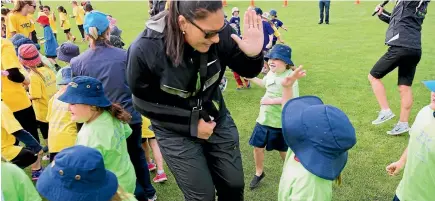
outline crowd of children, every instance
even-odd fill
[[[58,46],[56,19],[49,6],[43,6],[36,21],[44,29],[44,56],[39,51],[39,45],[35,40],[34,27],[28,15],[36,6],[35,1],[19,1],[13,11],[2,8],[1,71],[2,92],[1,145],[2,197],[6,200],[42,200],[40,196],[52,201],[94,200],[99,201],[133,201],[142,199],[135,196],[139,184],[147,190],[140,180],[146,176],[137,169],[138,161],[132,153],[131,136],[141,133],[142,142],[140,149],[145,151],[146,162],[148,171],[157,170],[153,181],[157,183],[168,179],[164,171],[163,158],[149,119],[139,115],[132,107],[129,89],[120,87],[125,85],[125,69],[122,64],[125,55],[124,44],[121,37],[122,30],[116,25],[116,18],[94,10],[89,2],[80,6],[73,0],[73,16],[84,40],[89,40],[89,49],[81,54],[70,31],[71,27],[65,8],[58,7],[60,26],[70,41]],[[279,28],[287,29],[277,17],[277,10],[263,13],[260,8],[255,8],[256,14],[262,17],[264,29],[265,77],[246,79],[233,72],[238,89],[251,87],[251,82],[265,89],[265,93],[260,103],[260,112],[248,144],[254,147],[255,174],[250,184],[251,190],[257,188],[264,177],[264,151],[277,150],[284,161],[278,194],[278,201],[297,200],[332,200],[332,182],[341,183],[341,174],[347,162],[348,152],[356,143],[355,130],[345,113],[335,106],[324,104],[320,98],[313,96],[299,97],[298,80],[307,75],[302,66],[296,67],[292,59],[292,50],[280,37]],[[400,159],[386,167],[388,174],[395,175],[405,167],[403,178],[396,190],[395,201],[426,200],[433,198],[433,193],[424,189],[432,186],[435,180],[431,166],[434,157],[432,139],[435,134],[435,81],[426,81],[425,85],[431,90],[431,102],[419,112],[410,132],[411,137],[408,146]],[[242,36],[240,25],[239,9],[234,7],[229,22],[237,35]],[[32,180],[37,180],[36,189],[22,169],[31,166]],[[49,165],[43,169],[41,162],[43,154],[48,152]],[[155,193],[145,192],[147,200],[157,200]],[[63,61],[67,66],[61,68],[55,60]],[[45,143],[39,140],[38,127]],[[15,22],[23,23],[27,25],[17,27]],[[91,10],[85,11],[83,5]]]

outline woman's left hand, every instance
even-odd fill
[[[255,10],[250,10],[245,12],[244,18],[243,35],[243,39],[241,39],[235,34],[230,35],[235,41],[239,47],[246,55],[250,57],[254,57],[260,54],[262,50],[264,41],[263,24],[260,16],[257,16]]]

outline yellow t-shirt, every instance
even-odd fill
[[[31,32],[34,30],[34,25],[31,19],[33,19],[31,15],[24,16],[19,13],[15,12],[15,13],[10,14],[8,18],[8,27],[7,25],[8,31],[9,33],[14,32],[22,34],[25,36],[29,37]],[[10,33],[9,36],[11,37]]]
[[[31,103],[22,84],[10,81],[6,76],[2,76],[1,81],[1,98],[10,109],[13,112],[19,111],[30,107]],[[28,75],[20,63],[18,59],[13,45],[11,41],[7,39],[1,38],[1,70],[5,70],[13,68],[18,68],[22,74],[26,76]]]
[[[59,12],[60,25],[61,23],[61,26],[63,21],[63,26],[60,27],[64,30],[70,29],[70,22],[66,14],[61,12]]]
[[[142,138],[151,138],[155,137],[154,131],[150,130],[151,123],[149,119],[143,116],[142,117]]]
[[[35,30],[35,21],[33,17],[33,14],[28,14],[27,16],[31,23],[31,29],[30,27],[32,33],[33,30],[34,32]]]
[[[21,151],[22,147],[16,146],[14,144],[16,140],[16,138],[11,134],[15,132],[23,129],[19,123],[14,117],[12,112],[2,100],[1,109],[1,154],[6,160],[10,161],[16,157],[19,153]]]
[[[33,71],[30,72],[30,82],[29,93],[32,98],[37,98],[34,100],[32,100],[35,113],[37,120],[43,122],[47,122],[48,102],[53,95],[57,92],[56,85],[56,76],[52,70],[45,66],[36,69],[41,73],[44,78],[44,80],[36,73]]]
[[[13,13],[11,12],[9,13],[8,13],[4,19],[5,20],[6,32],[6,38],[9,39],[13,36],[12,35],[10,31],[8,30],[10,30],[9,26],[10,26],[9,20],[9,16]]]
[[[51,29],[52,29],[53,33],[57,33],[57,27],[56,22],[54,18],[54,13],[50,13],[50,15],[48,16]]]
[[[84,7],[78,6],[77,6],[73,8],[73,16],[74,16],[76,21],[76,25],[83,25],[84,18],[85,12],[83,8]]]
[[[64,93],[65,89],[62,89],[56,93],[50,100],[48,106],[47,121],[49,122],[48,145],[50,153],[58,153],[64,149],[75,145],[77,134],[78,133],[76,123],[71,120],[71,114],[68,110],[68,104],[58,100],[58,97]]]

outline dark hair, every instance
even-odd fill
[[[63,6],[59,6],[58,9],[60,12],[67,14],[67,12]]]
[[[107,111],[115,118],[121,121],[122,122],[128,123],[131,119],[132,118],[131,114],[126,111],[120,104],[116,103],[108,107],[103,108],[99,108],[106,111]]]
[[[52,9],[48,6],[43,6],[43,8],[47,8],[50,12],[51,10]]]
[[[166,41],[165,40],[166,52],[167,56],[169,56],[172,61],[174,65],[178,66],[182,62],[184,51],[184,37],[182,31],[179,26],[178,21],[178,17],[181,15],[190,20],[198,20],[205,19],[209,13],[213,13],[221,9],[222,9],[222,1],[204,1],[200,0],[186,1],[171,0],[170,2],[168,15],[166,17],[166,28],[164,33]]]
[[[88,3],[87,3],[84,8],[85,11],[88,12],[92,11],[93,9],[92,5]]]
[[[40,5],[39,8],[41,10],[43,10],[44,6]]]
[[[6,8],[1,8],[1,14],[6,16],[10,11],[10,9]]]

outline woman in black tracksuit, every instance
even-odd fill
[[[150,119],[164,158],[173,174],[186,200],[202,200],[209,201],[214,200],[216,187],[218,200],[243,200],[244,179],[242,163],[239,146],[239,138],[237,128],[226,107],[219,86],[227,65],[243,77],[254,77],[260,72],[263,65],[262,45],[263,35],[261,20],[255,13],[250,11],[245,14],[245,28],[243,40],[232,34],[232,28],[225,24],[221,1],[170,1],[169,11],[163,11],[152,18],[146,24],[147,28],[132,44],[129,49],[128,58],[127,80],[133,95],[134,108]]]

